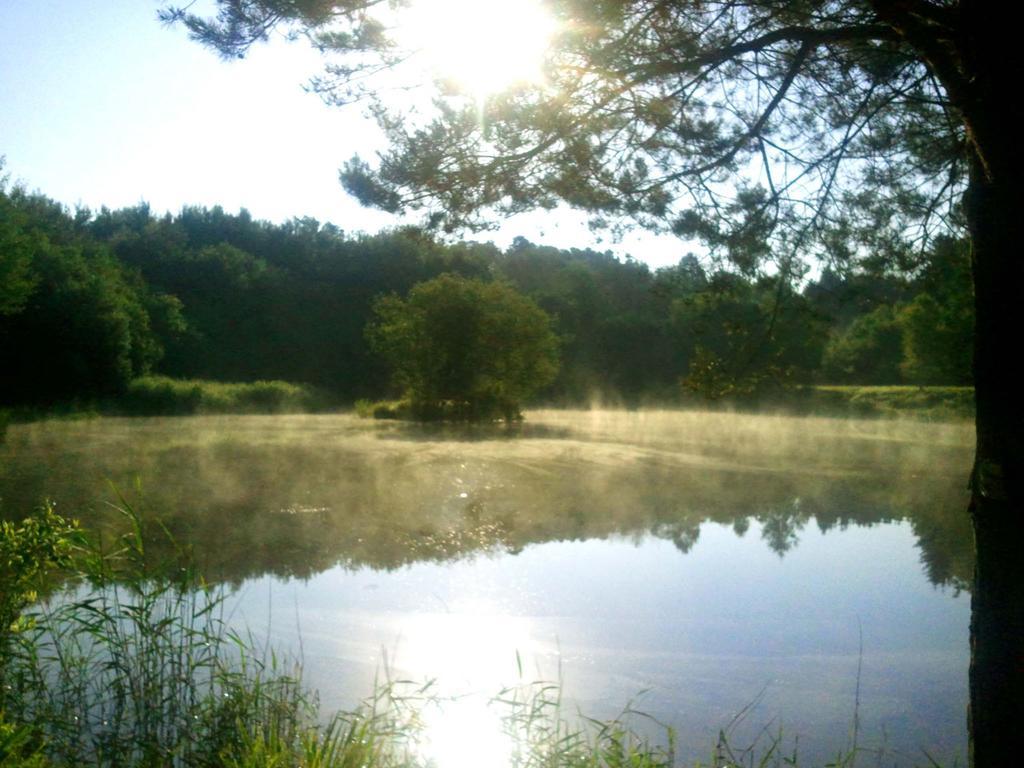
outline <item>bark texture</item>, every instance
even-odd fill
[[[1024,449],[1024,392],[1021,368],[1024,333],[1024,262],[1020,254],[1020,222],[1024,213],[1019,195],[988,176],[979,163],[974,164],[966,204],[972,236],[976,310],[975,365],[977,450],[972,481],[971,515],[975,532],[976,566],[972,598],[970,699],[971,763],[976,768],[1016,765],[1024,758],[1024,501],[1021,490],[1021,459]]]
[[[972,481],[971,515],[975,532],[976,566],[972,598],[970,696],[971,765],[977,768],[1003,768],[1024,762],[1024,474],[1024,388],[1021,368],[1024,356],[1024,194],[1024,153],[1020,147],[1017,96],[1007,82],[1019,83],[1020,63],[1008,34],[1014,28],[1004,11],[989,3],[964,3],[957,46],[967,85],[960,104],[969,139],[970,180],[964,203],[971,237],[976,309],[974,370],[977,408],[977,450]]]

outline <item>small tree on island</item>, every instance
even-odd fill
[[[547,314],[528,298],[504,283],[482,281],[446,274],[413,287],[405,300],[393,294],[379,298],[374,307],[375,318],[365,332],[372,348],[389,363],[395,385],[402,390],[414,418],[425,420],[441,418],[483,420],[501,417],[508,421],[521,418],[521,403],[554,380],[558,370],[558,343]]]

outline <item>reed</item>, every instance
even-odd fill
[[[178,550],[169,560],[156,559],[145,547],[150,524],[122,499],[120,508],[130,531],[110,543],[90,539],[47,507],[19,525],[3,524],[0,547],[4,623],[0,625],[0,768],[60,766],[286,768],[447,768],[431,750],[430,711],[445,713],[460,702],[437,694],[434,684],[381,679],[360,706],[324,718],[315,695],[304,686],[297,660],[260,649],[252,637],[232,630],[223,616],[225,593],[187,565],[189,553]],[[670,768],[677,764],[675,733],[631,704],[610,720],[595,720],[567,708],[560,682],[534,681],[507,688],[489,700],[473,703],[488,709],[499,721],[507,768]],[[755,742],[741,749],[732,743],[731,730],[757,702],[724,729],[707,765],[716,768],[771,768],[802,765],[795,744],[785,751],[783,734],[764,731]],[[858,757],[881,763],[887,756],[858,747],[856,711],[850,744],[827,765],[854,768]],[[469,760],[492,765],[494,757],[467,732],[464,747],[481,751]],[[47,600],[30,602],[49,591]],[[60,589],[52,580],[58,570]]]

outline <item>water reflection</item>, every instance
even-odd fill
[[[513,765],[513,741],[503,726],[502,716],[485,696],[479,694],[463,696],[445,701],[439,706],[430,706],[424,711],[423,722],[425,740],[420,751],[427,762],[440,768],[508,768]]]
[[[805,759],[822,763],[848,737],[858,685],[865,742],[886,743],[911,757],[884,764],[913,764],[921,744],[949,764],[964,751],[968,601],[955,595],[969,584],[972,564],[965,478],[971,461],[972,426],[677,413],[544,412],[517,429],[422,428],[360,421],[346,416],[104,420],[12,426],[0,450],[0,514],[18,518],[45,496],[110,535],[120,519],[108,509],[110,479],[189,547],[207,576],[235,586],[232,618],[277,646],[300,648],[308,680],[319,689],[326,710],[353,705],[383,668],[418,681],[431,677],[456,704],[429,711],[432,755],[439,765],[479,764],[481,753],[504,759],[499,713],[486,700],[519,677],[517,657],[527,680],[565,678],[566,692],[586,713],[611,718],[638,690],[649,689],[639,708],[680,729],[680,757],[704,759],[720,728],[764,689],[763,701],[737,738],[751,738],[772,719],[799,737]],[[153,535],[153,556],[172,552]]]
[[[509,680],[511,649],[517,654],[532,657],[536,651],[529,617],[508,615],[484,600],[464,600],[442,613],[410,613],[400,623],[400,633],[393,652],[395,662],[415,678],[428,677],[436,681],[434,688],[445,697],[422,712],[425,740],[422,746],[423,756],[444,768],[506,767],[510,765],[514,744],[503,726],[502,714],[490,700]]]
[[[917,535],[924,569],[932,583],[965,588],[972,569],[965,483],[972,438],[970,426],[714,415],[545,412],[518,428],[440,428],[366,422],[347,417],[259,417],[115,420],[39,424],[13,427],[0,450],[0,515],[16,519],[48,497],[95,528],[119,524],[107,506],[112,481],[150,516],[161,518],[180,541],[189,543],[208,577],[236,584],[260,574],[307,578],[335,565],[391,569],[419,561],[445,561],[483,552],[516,552],[533,543],[650,534],[670,540],[684,554],[694,546],[705,523],[725,523],[742,536],[753,521],[766,545],[781,557],[798,545],[805,527],[814,523],[820,530],[907,520]]]

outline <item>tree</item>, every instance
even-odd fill
[[[508,420],[518,418],[522,401],[551,382],[557,374],[557,340],[551,330],[548,316],[535,304],[504,283],[481,281],[448,274],[414,286],[405,300],[393,295],[380,298],[374,308],[375,318],[366,331],[372,347],[390,363],[395,383],[410,401],[413,414],[420,418],[447,416],[477,420],[500,416]]]
[[[683,383],[686,388],[711,400],[725,397],[755,397],[794,383],[807,383],[821,361],[824,327],[808,306],[808,302],[780,278],[765,278],[753,283],[735,274],[720,272],[713,275],[705,288],[684,295],[673,302],[672,319],[679,344],[686,349],[689,365]]]
[[[899,319],[903,329],[904,359],[901,367],[906,380],[921,384],[970,384],[974,323],[974,298],[971,291],[969,251],[963,242],[945,239],[936,244],[918,281],[921,291],[900,313]]]
[[[479,103],[451,91],[438,98],[436,120],[416,124],[374,102],[391,147],[374,167],[355,158],[342,174],[348,189],[365,202],[390,210],[423,209],[432,222],[448,227],[479,223],[488,212],[512,212],[562,201],[593,213],[598,224],[623,217],[650,228],[699,237],[743,271],[753,271],[770,256],[787,272],[802,255],[843,262],[879,254],[898,266],[910,266],[923,245],[946,224],[965,225],[971,241],[976,322],[973,372],[977,407],[977,446],[970,507],[978,554],[972,599],[970,703],[973,765],[1011,765],[1024,750],[1021,642],[1024,624],[1024,473],[1024,400],[1018,393],[1014,348],[1024,328],[1018,299],[1024,288],[1024,259],[1013,256],[1020,242],[1024,154],[1018,148],[1018,105],[1002,84],[1020,74],[1015,51],[1018,35],[1009,5],[951,0],[776,0],[689,2],[678,0],[550,0],[550,6],[562,29],[547,58],[547,84],[523,87]],[[211,21],[168,9],[164,18],[184,20],[194,36],[233,57],[280,25],[309,32],[316,45],[339,56],[317,85],[329,102],[373,93],[373,71],[401,62],[404,53],[388,38],[383,1],[219,0],[220,19]]]
[[[6,188],[7,176],[0,175],[0,316],[14,314],[23,309],[35,286],[35,282],[31,270],[31,253],[36,244],[31,236],[25,230],[25,216],[8,196]],[[0,173],[2,173],[4,165],[4,157],[0,155]]]
[[[829,383],[841,383],[879,385],[901,384],[900,367],[903,353],[904,339],[902,325],[896,311],[891,306],[883,305],[870,312],[859,316],[843,331],[832,338],[826,348],[823,363],[825,381]]]
[[[5,371],[0,380],[0,403],[44,405],[81,398],[104,398],[121,394],[131,378],[148,372],[163,354],[163,346],[152,326],[151,320],[168,328],[181,327],[179,305],[170,297],[152,293],[137,275],[120,265],[107,247],[79,229],[80,219],[71,217],[61,205],[42,196],[16,188],[8,192],[0,188],[0,277],[9,279],[0,290],[0,346],[3,350]],[[2,275],[4,261],[15,266]]]
[[[667,332],[668,301],[664,291],[656,290],[656,280],[647,265],[630,259],[620,260],[611,253],[576,249],[562,250],[547,246],[536,246],[520,236],[497,263],[497,272],[551,315],[554,329],[561,341],[561,372],[549,393],[562,401],[589,402],[596,398],[636,403],[645,398],[663,398],[674,389],[679,375],[672,340]]]

